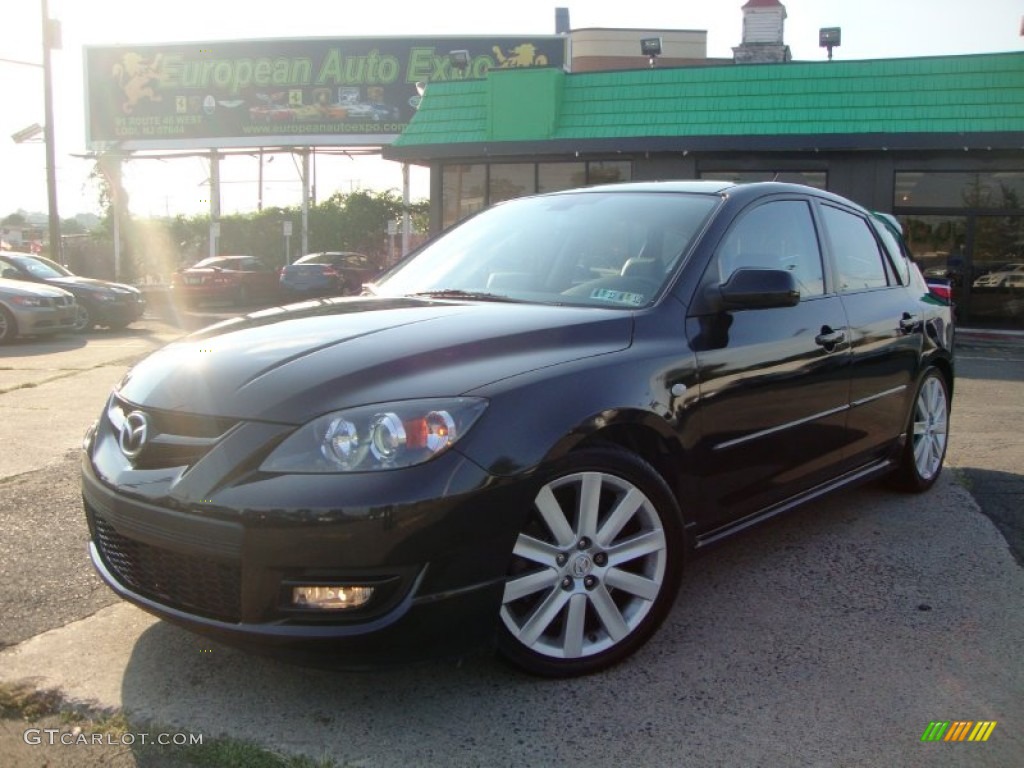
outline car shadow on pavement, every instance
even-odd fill
[[[1022,499],[1024,499],[1024,474],[969,467],[959,467],[967,487],[981,508],[982,513],[990,519],[1006,540],[1011,552],[1019,565],[1024,566],[1024,517],[1021,513]]]
[[[21,337],[0,348],[0,361],[7,355],[22,357],[47,355],[55,352],[79,349],[86,346],[87,340],[82,334],[75,334],[69,333],[35,337]]]

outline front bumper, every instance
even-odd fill
[[[66,308],[46,307],[16,308],[13,313],[20,334],[27,336],[50,334],[71,331],[74,325],[74,309],[72,305]]]
[[[94,316],[95,322],[101,325],[126,325],[139,319],[143,316],[146,306],[145,299],[128,296],[114,301],[104,302],[93,302],[91,306]]]
[[[507,566],[520,522],[522,483],[498,480],[453,451],[425,465],[390,472],[348,476],[286,476],[251,478],[195,502],[186,501],[189,471],[111,469],[110,435],[100,434],[82,464],[83,499],[90,530],[90,555],[99,574],[118,595],[162,618],[233,645],[291,656],[329,656],[332,664],[350,667],[460,653],[489,639],[496,626]],[[376,585],[374,599],[357,610],[329,613],[297,609],[289,604],[290,584],[339,583]],[[352,501],[339,508],[339,497]],[[108,482],[120,474],[121,484]]]

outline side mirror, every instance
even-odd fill
[[[750,268],[740,268],[733,272],[725,283],[711,289],[712,301],[719,310],[737,310],[791,307],[799,303],[800,295],[794,276],[786,270]]]

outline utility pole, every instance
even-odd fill
[[[59,216],[56,183],[55,142],[51,63],[51,48],[60,48],[61,44],[59,23],[49,18],[47,0],[41,0],[43,55],[44,85],[44,127],[48,204],[48,216],[50,247],[50,257],[60,263],[64,263],[63,250],[61,246],[60,221]]]

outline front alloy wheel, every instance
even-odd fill
[[[667,486],[653,468],[639,457],[615,447],[600,447],[571,454],[546,479],[537,492],[526,524],[517,539],[502,602],[499,650],[510,662],[534,674],[561,677],[590,673],[619,662],[642,645],[664,619],[677,593],[681,569],[682,530],[678,508]]]
[[[93,320],[87,307],[83,304],[79,303],[76,307],[76,312],[73,325],[72,330],[79,333],[90,330],[94,324]]]
[[[16,320],[13,315],[5,308],[0,305],[0,344],[10,342],[16,337],[18,332]]]

